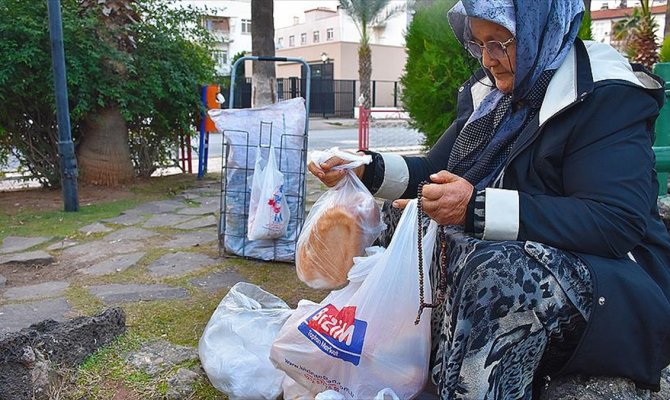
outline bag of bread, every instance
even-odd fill
[[[380,208],[374,198],[353,171],[348,170],[344,178],[320,197],[310,210],[297,243],[296,271],[300,280],[312,288],[323,289],[331,289],[344,286],[347,282],[347,274],[353,264],[353,258],[364,254],[364,250],[372,244],[385,227],[381,219]]]
[[[430,311],[426,308],[418,326],[414,323],[419,305],[418,239],[416,199],[407,204],[389,247],[382,252],[357,260],[357,274],[363,281],[353,278],[345,288],[332,292],[319,304],[303,300],[281,329],[272,345],[270,358],[274,364],[313,396],[326,390],[336,390],[347,400],[374,398],[381,390],[387,388],[402,399],[410,399],[421,392],[429,375],[429,361],[431,340],[430,329]],[[438,225],[432,220],[423,239],[423,265],[427,275],[432,260]],[[423,286],[426,300],[432,297],[430,284],[426,279]],[[366,277],[367,263],[371,264]]]
[[[262,168],[261,146],[257,146],[256,159],[251,192],[248,220],[248,229],[247,236],[249,240],[276,239],[286,236],[290,215],[284,192],[284,176],[279,170],[276,160],[274,146],[269,146],[266,166]]]

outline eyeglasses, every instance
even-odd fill
[[[472,56],[479,59],[482,58],[484,48],[492,59],[500,60],[507,56],[507,49],[516,39],[512,37],[504,42],[494,40],[485,42],[483,45],[471,40],[467,41],[465,46],[466,48]]]

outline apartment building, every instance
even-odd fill
[[[231,59],[240,52],[251,52],[252,47],[251,38],[251,0],[224,0],[194,1],[182,1],[182,5],[191,5],[207,11],[202,23],[213,35],[216,40],[212,55],[216,62],[217,73],[222,76],[230,75],[232,66]]]
[[[615,40],[613,33],[613,25],[617,22],[632,15],[635,6],[639,6],[639,2],[627,1],[617,1],[615,6],[614,2],[602,2],[599,9],[592,9],[591,13],[592,25],[592,32],[594,40],[612,45],[617,48],[622,45]],[[665,15],[667,4],[656,5],[660,1],[653,1],[651,9],[652,14],[659,27],[657,32],[657,36],[659,47],[662,43],[664,27],[665,27]]]
[[[318,7],[304,11],[304,23],[299,17],[295,17],[292,25],[284,27],[275,27],[276,57],[300,57],[310,64],[313,77],[340,80],[358,80],[358,52],[360,33],[351,19],[343,10]],[[403,0],[391,1],[382,15],[393,10],[397,11],[387,20],[373,23],[370,39],[370,45],[372,52],[372,80],[385,81],[397,81],[402,74],[406,59],[404,35],[411,20],[411,1]],[[277,71],[277,78],[300,76],[299,65],[278,64]]]

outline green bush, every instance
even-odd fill
[[[79,8],[79,0],[61,0],[72,134],[75,145],[82,139],[81,122],[107,105],[118,105],[129,128],[130,146],[138,174],[145,175],[168,158],[177,135],[188,132],[200,106],[198,85],[213,80],[215,63],[210,56],[209,36],[199,23],[200,14],[192,8],[178,8],[170,5],[175,0],[142,0],[138,12],[143,18],[129,28],[138,48],[131,54],[120,51],[103,38],[117,34],[104,25],[95,11]],[[56,119],[46,1],[0,0],[0,105],[0,164],[11,150],[23,165],[46,186],[59,186],[58,135]]]
[[[426,135],[425,145],[429,146],[435,143],[456,117],[456,109],[458,89],[472,74],[479,65],[477,61],[470,56],[456,38],[447,21],[446,13],[457,2],[453,0],[439,0],[429,7],[418,9],[408,30],[406,37],[406,44],[408,56],[404,74],[401,78],[403,90],[401,97],[405,107],[411,117],[413,127]]]
[[[591,17],[590,10],[586,10],[583,16],[579,31],[578,32],[578,37],[583,40],[593,40],[592,27],[592,21]]]
[[[670,62],[670,36],[666,36],[663,41],[663,43],[660,49],[659,55],[660,59],[659,61],[662,62]]]

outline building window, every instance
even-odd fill
[[[320,41],[320,31],[314,31],[313,34],[313,43],[319,43]]]
[[[279,37],[277,41],[277,48],[281,49],[282,48],[284,47],[283,41],[283,37]]]
[[[334,39],[334,29],[332,28],[328,28],[326,32],[327,32],[327,41],[330,41]]]
[[[291,35],[290,37],[289,35],[289,47],[295,47],[295,36]]]
[[[221,68],[227,65],[228,63],[228,52],[225,50],[217,50],[213,52],[213,57],[217,67]]]
[[[211,32],[218,33],[229,33],[230,29],[229,24],[229,18],[211,18],[206,20],[205,24],[207,29]]]
[[[306,33],[302,33],[300,39],[301,46],[302,45],[306,45],[307,43],[307,35]]]
[[[242,19],[241,22],[241,30],[242,34],[251,34],[251,20],[247,19]]]

